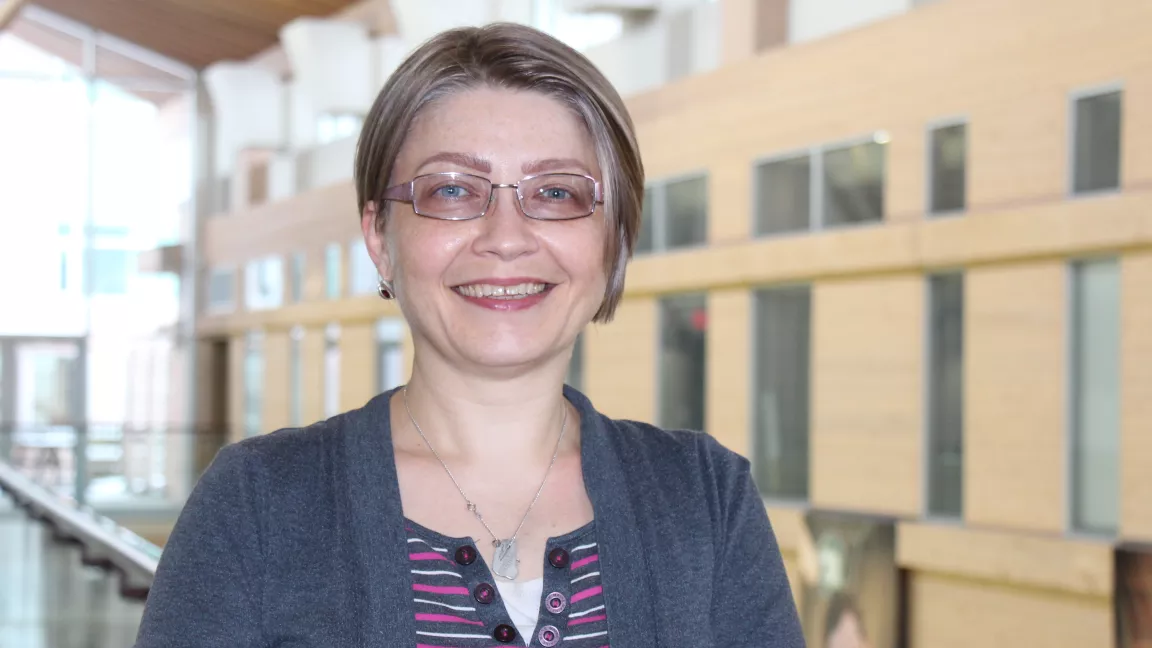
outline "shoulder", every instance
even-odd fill
[[[608,437],[626,466],[640,462],[651,466],[654,473],[677,479],[693,476],[713,487],[738,480],[749,473],[749,461],[738,453],[728,448],[706,432],[677,429],[666,429],[647,423],[625,419],[613,419],[600,414],[602,423],[608,431]]]

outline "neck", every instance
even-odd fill
[[[498,465],[523,465],[527,462],[548,461],[555,449],[566,408],[567,422],[562,451],[578,438],[578,421],[562,393],[563,373],[550,366],[512,376],[496,378],[465,374],[431,357],[417,354],[414,359],[413,373],[404,394],[397,394],[399,410],[404,420],[408,418],[403,398],[427,440],[443,458],[456,457],[458,461],[494,462]],[[415,444],[424,445],[413,425],[408,421]]]

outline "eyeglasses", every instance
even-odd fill
[[[416,177],[412,181],[387,188],[383,199],[411,203],[417,215],[446,220],[469,220],[484,216],[493,202],[496,188],[514,188],[521,211],[530,218],[541,220],[567,220],[586,217],[594,213],[596,206],[604,201],[600,183],[591,177],[579,174],[553,173],[530,176],[515,184],[499,184],[480,176],[461,173],[435,173]]]

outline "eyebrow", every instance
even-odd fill
[[[590,175],[590,173],[583,162],[574,158],[548,158],[527,162],[522,167],[522,172],[528,175],[536,174],[543,172],[574,168],[579,169],[582,173]]]
[[[466,167],[479,172],[490,173],[492,169],[491,163],[487,160],[476,155],[458,152],[441,152],[433,155],[424,160],[417,168],[417,173],[425,167],[435,162],[446,162]]]

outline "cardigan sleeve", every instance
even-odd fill
[[[792,592],[777,541],[762,500],[751,476],[748,461],[708,437],[718,489],[717,554],[712,611],[713,646],[728,648],[804,648],[805,642]]]
[[[147,599],[135,648],[254,648],[263,646],[260,621],[261,579],[260,525],[257,516],[258,482],[253,477],[250,464],[252,451],[242,445],[232,445],[222,449],[198,482],[181,513],[163,551],[154,581]]]

